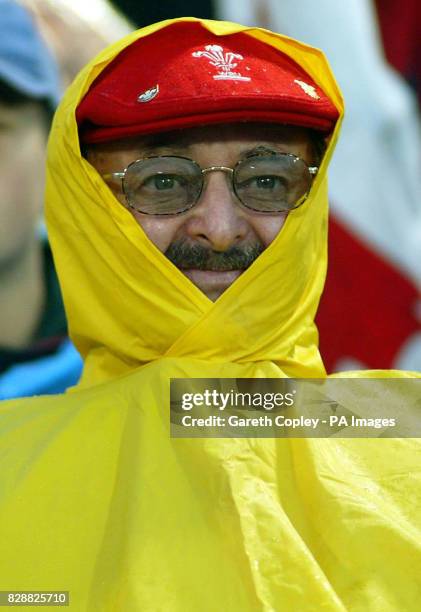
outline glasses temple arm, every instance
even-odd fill
[[[105,180],[116,179],[120,179],[121,181],[124,177],[125,173],[123,172],[112,172],[114,173],[101,174],[101,177]]]

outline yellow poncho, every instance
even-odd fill
[[[171,439],[169,435],[169,378],[174,377],[322,377],[326,375],[317,347],[317,332],[313,322],[326,272],[327,192],[326,170],[337,134],[336,130],[308,201],[289,216],[278,238],[215,304],[211,302],[151,244],[131,214],[115,200],[105,183],[80,154],[74,115],[76,106],[95,77],[125,46],[165,25],[147,27],[107,49],[82,72],[66,94],[55,119],[49,147],[47,210],[49,233],[63,290],[71,334],[86,363],[81,385],[64,396],[5,402],[0,410],[0,590],[70,590],[71,611],[171,612],[418,611],[421,603],[420,448],[419,440],[259,439]],[[272,32],[205,20],[206,28],[221,36],[242,30],[282,50],[304,67],[342,112],[341,96],[321,52]]]

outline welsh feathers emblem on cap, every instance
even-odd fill
[[[196,51],[192,53],[192,56],[196,58],[204,57],[208,59],[210,64],[219,69],[219,73],[212,77],[216,80],[224,80],[251,81],[250,77],[243,76],[239,73],[232,70],[239,64],[234,60],[243,60],[244,58],[241,54],[230,52],[224,53],[223,47],[219,45],[206,45],[204,51]]]

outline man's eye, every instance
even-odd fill
[[[284,177],[275,175],[259,175],[257,176],[251,177],[244,181],[239,185],[240,189],[246,190],[250,193],[260,193],[265,192],[274,194],[283,193],[287,186],[287,182]]]
[[[259,176],[254,178],[254,184],[257,188],[262,189],[268,189],[273,190],[280,187],[283,184],[279,177],[273,176]]]
[[[160,174],[158,175],[154,175],[146,179],[143,184],[145,188],[146,187],[150,189],[155,189],[159,191],[177,189],[183,185],[182,177],[180,177],[173,175],[168,175]]]

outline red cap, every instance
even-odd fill
[[[332,130],[338,117],[338,111],[321,89],[299,65],[282,52],[242,32],[224,36],[215,36],[198,22],[176,22],[146,37],[139,39],[121,52],[96,79],[77,109],[76,115],[80,130],[81,141],[85,143],[104,142],[134,135],[142,135],[201,125],[247,121],[252,122],[280,123],[328,131]]]

